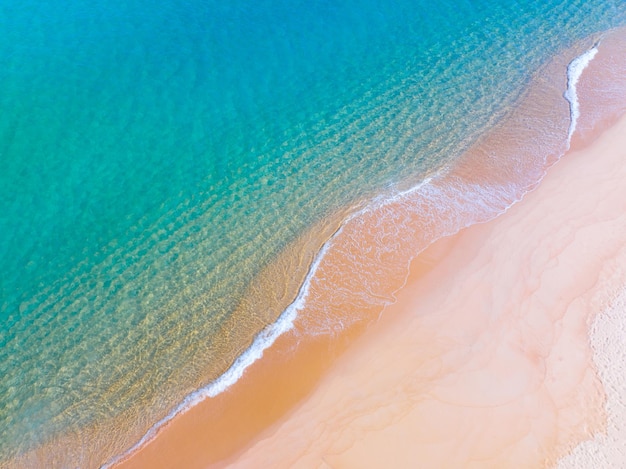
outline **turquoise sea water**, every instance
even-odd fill
[[[190,392],[217,377],[251,341],[255,333],[275,319],[294,296],[310,258],[325,238],[301,238],[314,227],[323,234],[356,207],[390,187],[418,182],[428,173],[452,161],[516,98],[533,73],[547,58],[586,35],[625,23],[626,7],[621,1],[401,1],[387,2],[214,1],[112,2],[6,0],[0,8],[0,462],[50,443],[38,456],[59,466],[94,466],[124,450]],[[272,271],[272,263],[288,248],[291,261]],[[54,448],[69,438],[62,455]]]

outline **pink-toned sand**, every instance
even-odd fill
[[[580,82],[581,118],[571,151],[552,168],[538,188],[500,217],[435,243],[412,262],[410,279],[398,294],[396,303],[386,308],[377,323],[363,334],[359,326],[339,334],[306,335],[309,324],[297,322],[295,331],[281,336],[229,391],[206,401],[169,423],[157,438],[117,467],[200,467],[229,465],[236,467],[443,468],[549,468],[581,442],[609,430],[611,451],[579,447],[573,462],[563,458],[561,467],[619,467],[620,443],[626,441],[623,427],[614,425],[617,411],[626,401],[623,379],[607,394],[602,383],[610,383],[611,365],[604,366],[598,375],[596,363],[614,364],[619,375],[626,366],[603,347],[591,345],[589,333],[594,317],[608,307],[626,281],[626,118],[618,119],[626,106],[625,59],[621,68],[614,66],[616,57],[625,50],[626,34],[607,40]],[[522,142],[535,138],[522,119],[483,140],[474,151],[486,166],[495,164],[484,148],[510,152],[517,144],[514,136],[523,135]],[[553,109],[565,107],[561,95],[565,85],[561,77],[520,106],[548,120]],[[482,174],[474,161],[457,171],[460,179],[482,185]],[[355,273],[346,268],[325,279],[338,284]],[[344,251],[327,260],[345,266],[354,252]],[[605,343],[607,326],[598,321],[594,338]],[[333,304],[332,290],[320,290],[320,304]],[[566,121],[554,126],[555,137],[566,134]],[[605,466],[597,465],[597,451],[609,454]],[[618,302],[611,311],[620,318]],[[377,239],[365,239],[358,249]],[[567,64],[556,60],[557,69]]]

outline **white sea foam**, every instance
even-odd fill
[[[365,206],[349,215],[344,222],[344,225],[354,219],[362,216],[367,213],[401,200],[417,192],[421,189],[429,184],[433,181],[433,177],[427,177],[417,184],[405,190],[389,193],[384,193],[377,196],[366,204]],[[444,175],[442,171],[435,176],[435,177]],[[342,230],[338,230],[335,236]]]
[[[576,128],[578,119],[580,115],[579,102],[577,92],[577,84],[583,72],[588,65],[598,52],[597,45],[596,45],[581,55],[577,57],[568,65],[567,72],[567,89],[564,94],[565,99],[570,103],[570,124],[568,132],[568,146],[571,141],[571,138]]]
[[[189,410],[196,405],[208,398],[219,395],[239,380],[247,368],[263,356],[264,351],[272,345],[280,335],[292,329],[299,310],[304,307],[309,291],[312,279],[320,263],[333,240],[341,230],[341,227],[324,244],[314,259],[294,301],[284,310],[276,321],[265,328],[257,335],[250,346],[243,354],[239,356],[226,372],[208,385],[193,392],[186,396],[181,403],[168,414],[151,427],[142,438],[125,452],[111,459],[101,466],[102,469],[107,469],[126,459],[133,453],[154,439],[160,430],[173,419]]]

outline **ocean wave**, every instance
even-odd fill
[[[565,99],[570,103],[570,125],[568,131],[568,145],[571,141],[571,139],[576,127],[580,113],[577,89],[578,82],[583,72],[598,52],[597,44],[576,58],[568,65],[567,72],[568,85],[564,95]]]

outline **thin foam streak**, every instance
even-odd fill
[[[219,395],[239,380],[247,368],[263,356],[264,351],[272,345],[280,335],[292,329],[299,310],[304,307],[309,293],[311,282],[322,260],[329,248],[331,243],[341,231],[341,226],[322,246],[312,263],[294,301],[284,310],[275,322],[269,325],[256,335],[252,343],[234,362],[229,369],[208,385],[193,392],[186,396],[181,403],[168,414],[151,427],[142,438],[125,452],[111,459],[101,466],[101,469],[107,469],[125,460],[136,451],[154,439],[162,428],[174,418],[185,413],[193,407],[208,398]]]
[[[580,113],[577,91],[577,84],[583,72],[598,52],[597,45],[596,43],[592,48],[570,62],[567,69],[567,74],[568,84],[567,89],[564,94],[565,99],[570,103],[570,125],[568,131],[568,147],[571,142],[572,136],[575,130]]]

